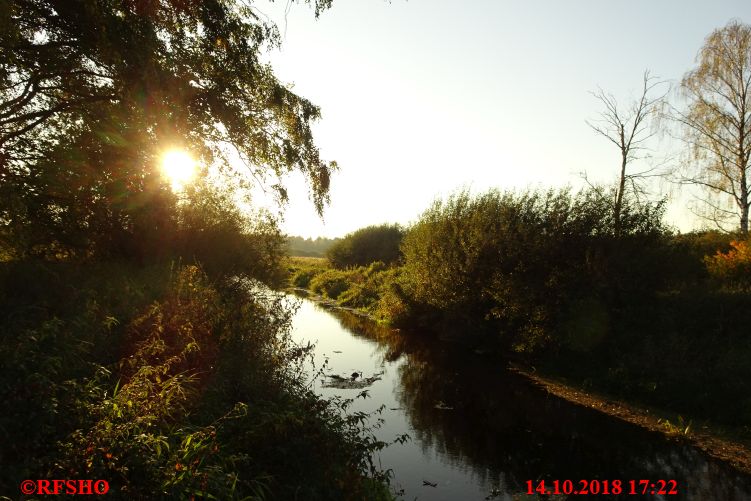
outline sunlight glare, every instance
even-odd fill
[[[170,181],[175,189],[179,188],[185,185],[194,177],[196,169],[196,162],[187,152],[180,150],[170,150],[163,155],[162,162],[162,169],[164,174]]]

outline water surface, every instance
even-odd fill
[[[356,400],[350,410],[372,412],[382,407],[383,425],[375,433],[378,438],[388,442],[405,433],[412,438],[405,443],[391,445],[377,455],[382,467],[393,471],[392,485],[407,500],[534,500],[538,496],[526,494],[528,480],[544,479],[550,488],[553,480],[571,479],[578,488],[578,479],[622,480],[625,486],[630,479],[677,480],[679,495],[619,496],[628,499],[751,500],[751,479],[728,466],[709,458],[701,451],[595,411],[564,401],[530,384],[525,378],[506,371],[504,363],[448,345],[433,345],[410,341],[351,313],[327,310],[308,300],[303,300],[293,322],[293,340],[316,343],[315,358],[318,369],[326,362],[325,373],[347,379],[380,378],[367,387],[369,398]],[[313,384],[321,396],[354,398],[363,389],[327,387],[332,378],[318,378]],[[571,496],[574,500],[598,496]],[[548,499],[566,499],[563,495]]]

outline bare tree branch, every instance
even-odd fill
[[[651,96],[655,89],[666,83],[651,76],[648,69],[643,74],[642,88],[639,98],[625,111],[619,110],[617,101],[613,95],[605,92],[600,88],[591,94],[603,104],[604,108],[597,122],[586,121],[587,125],[594,131],[604,137],[618,148],[621,154],[621,160],[619,181],[617,186],[613,210],[614,214],[615,233],[620,235],[621,217],[625,191],[629,188],[637,199],[646,193],[638,182],[643,176],[637,173],[628,173],[627,169],[630,162],[638,158],[637,152],[647,148],[642,145],[656,133],[647,131],[650,117],[656,113],[667,94],[667,90],[655,97]]]

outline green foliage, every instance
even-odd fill
[[[524,351],[532,351],[549,345],[562,346],[564,338],[553,339],[552,334],[561,323],[577,324],[581,305],[601,302],[621,308],[627,299],[652,294],[665,278],[658,265],[662,229],[660,220],[661,206],[623,206],[621,214],[621,236],[617,239],[613,233],[611,198],[605,191],[593,189],[576,194],[566,190],[516,194],[493,191],[474,197],[466,192],[457,193],[445,201],[436,201],[410,230],[404,241],[404,292],[433,322],[455,331],[461,326],[473,326],[470,330],[479,334],[490,330],[496,332],[502,345]],[[607,320],[597,324],[604,328]]]
[[[169,268],[137,268],[117,263],[80,267],[68,263],[6,262],[0,269],[0,324],[3,337],[0,347],[0,396],[8,406],[0,418],[0,426],[11,437],[24,437],[24,440],[8,440],[0,453],[0,464],[4,465],[0,486],[14,485],[18,478],[32,477],[32,468],[39,475],[39,465],[55,453],[53,445],[87,421],[88,415],[84,406],[96,385],[88,382],[108,372],[102,366],[116,363],[119,358],[119,336],[130,315],[163,293],[169,276]]]
[[[344,306],[355,308],[360,308],[366,311],[379,301],[384,284],[392,279],[383,262],[378,261],[370,264],[367,268],[361,267],[355,270],[350,270],[348,279],[350,283],[350,287],[339,296],[339,303]]]
[[[374,262],[379,261],[388,264],[396,263],[401,257],[400,246],[404,233],[401,227],[397,225],[381,224],[383,225],[365,227],[347,235],[328,249],[326,256],[334,267],[342,269],[343,268],[358,266],[367,266]]]
[[[312,270],[298,270],[291,278],[290,282],[293,287],[301,288],[306,289],[308,288],[312,279],[316,272]]]
[[[590,378],[596,387],[653,405],[727,424],[745,426],[751,418],[751,368],[747,362],[751,356],[751,350],[746,327],[751,319],[751,294],[718,290],[707,280],[701,288],[692,288],[660,295],[637,310],[630,310],[620,316],[607,345],[595,352],[571,354],[564,357],[551,357],[546,362],[558,372],[577,378]],[[568,356],[576,358],[577,364],[562,363]]]
[[[403,286],[402,268],[396,268],[391,270],[384,280],[379,292],[379,299],[375,306],[374,314],[377,318],[385,323],[398,327],[401,326],[408,326],[410,323],[414,325],[419,310],[412,300],[405,294]]]
[[[289,269],[290,283],[293,287],[305,288],[334,300],[341,306],[358,309],[382,321],[396,325],[408,317],[405,298],[398,283],[400,279],[401,267],[389,267],[379,261],[373,262],[367,267],[360,267],[338,270],[330,268],[326,262],[312,259],[293,258]]]
[[[246,209],[243,213],[234,200],[236,193],[228,188],[222,189],[199,182],[185,190],[185,198],[177,208],[177,223],[174,234],[167,236],[168,242],[165,251],[188,262],[198,262],[204,271],[213,277],[250,277],[268,284],[280,285],[283,275],[284,239],[273,217],[265,213],[251,213]]]
[[[709,273],[704,263],[705,257],[720,252],[724,252],[730,250],[730,243],[733,238],[731,235],[717,231],[703,231],[672,235],[668,243],[670,249],[669,257],[666,261],[667,268],[671,270],[672,290],[677,291],[695,288],[705,288],[709,277]]]
[[[328,262],[321,258],[312,258],[294,257],[288,259],[288,273],[290,276],[290,285],[293,287],[308,289],[312,278],[329,268]]]
[[[714,232],[665,236],[667,241],[641,249],[632,249],[635,258],[653,254],[654,264],[648,267],[666,278],[647,299],[627,297],[617,303],[584,301],[575,306],[575,315],[569,314],[561,327],[569,342],[562,352],[542,353],[540,361],[556,372],[576,379],[590,381],[597,388],[649,404],[731,425],[745,425],[751,417],[751,392],[747,382],[751,376],[751,368],[747,363],[751,354],[746,327],[751,320],[751,297],[746,290],[718,275],[711,269],[715,261],[735,262],[737,255],[728,250],[731,237]],[[675,430],[666,424],[667,432]]]
[[[257,179],[277,178],[294,169],[303,173],[311,185],[313,201],[319,213],[327,200],[330,174],[336,165],[322,161],[312,138],[311,125],[321,115],[318,108],[280,83],[260,55],[280,42],[279,31],[244,3],[221,0],[149,3],[109,0],[94,3],[81,0],[66,2],[64,8],[48,0],[6,1],[0,15],[0,134],[0,240],[16,257],[35,256],[54,257],[102,255],[146,256],[161,244],[174,222],[176,200],[159,171],[161,154],[171,148],[183,148],[200,160],[204,173],[216,166],[225,176],[223,181],[247,187],[248,179],[226,161],[233,152],[239,153]],[[317,13],[329,6],[330,1],[315,1]],[[287,195],[280,183],[273,185],[282,200]]]
[[[2,449],[0,486],[16,486],[18,478],[53,476],[108,479],[114,500],[152,497],[226,499],[291,499],[297,493],[311,499],[382,499],[384,478],[371,463],[370,455],[383,445],[364,430],[362,416],[345,414],[346,403],[322,401],[310,391],[298,368],[305,352],[290,343],[287,334],[291,315],[283,296],[253,287],[238,287],[236,283],[212,282],[195,266],[141,270],[128,265],[89,267],[13,262],[2,267],[2,320],[4,341],[0,348],[0,395],[10,407],[0,417],[0,427],[24,442],[13,440]]]
[[[315,239],[309,238],[308,239],[298,236],[289,236],[287,239],[287,251],[290,256],[303,257],[324,257],[326,252],[329,248],[340,240],[339,238],[331,239],[320,237]]]
[[[316,293],[332,299],[336,299],[345,291],[349,288],[350,284],[351,273],[350,272],[333,269],[328,269],[312,278],[309,285],[311,290]]]

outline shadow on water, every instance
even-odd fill
[[[335,316],[342,331],[328,334],[340,338],[348,335],[368,344],[375,364],[385,369],[382,379],[390,391],[393,402],[384,402],[393,412],[385,416],[384,432],[394,434],[408,433],[413,438],[409,444],[392,446],[381,454],[384,466],[394,470],[396,485],[405,488],[404,499],[536,499],[526,493],[528,480],[545,480],[547,488],[552,488],[552,481],[570,479],[577,488],[580,479],[621,480],[626,491],[629,480],[639,480],[677,480],[679,494],[667,496],[610,496],[606,498],[636,499],[751,500],[751,479],[722,463],[713,460],[697,449],[590,409],[564,401],[534,386],[521,376],[507,371],[503,363],[444,344],[436,346],[417,336],[406,339],[402,334],[384,328],[363,317],[344,312],[315,307],[317,315]],[[437,484],[435,489],[424,481]],[[584,496],[569,496],[580,500]]]

